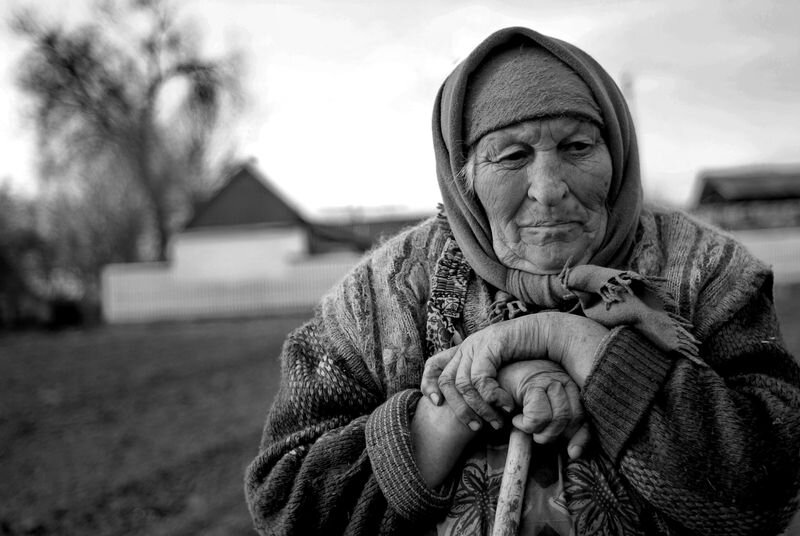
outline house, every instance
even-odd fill
[[[730,232],[746,246],[752,253],[772,266],[778,282],[800,282],[800,165],[790,166],[772,166],[753,166],[711,170],[700,173],[697,179],[694,198],[690,210],[696,216]]]
[[[800,227],[800,166],[789,167],[763,166],[714,170],[702,172],[698,177],[694,207],[695,212],[700,216],[727,230]]]
[[[182,232],[176,234],[170,243],[168,263],[113,264],[105,267],[102,278],[102,305],[104,318],[109,322],[139,322],[172,319],[217,318],[310,310],[328,290],[351,269],[363,253],[378,239],[422,218],[416,217],[363,221],[325,222],[311,221],[265,177],[251,161],[235,169],[215,194],[199,207]]]

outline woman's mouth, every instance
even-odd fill
[[[581,223],[575,220],[547,220],[545,221],[537,221],[532,223],[529,227],[549,228],[553,228],[569,226],[574,225],[581,225]]]

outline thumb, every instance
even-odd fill
[[[581,426],[568,442],[567,451],[570,459],[576,459],[581,456],[588,445],[591,438],[591,435],[588,422],[584,422]]]
[[[439,377],[444,369],[449,363],[455,354],[459,346],[454,346],[430,357],[426,362],[421,381],[420,389],[424,395],[429,397],[436,406],[440,405],[443,400],[442,394],[439,388],[438,381]]]
[[[512,420],[513,425],[523,431],[531,434],[541,432],[552,421],[552,410],[545,390],[540,387],[532,388],[524,401],[522,413],[515,416]]]

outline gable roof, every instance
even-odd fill
[[[293,225],[305,223],[305,219],[301,216],[299,210],[286,200],[251,163],[247,162],[234,170],[220,188],[206,201],[197,208],[194,215],[185,227],[185,230],[218,227],[229,227],[245,225]]]
[[[793,166],[766,166],[733,168],[704,171],[698,177],[697,193],[695,205],[699,206],[720,203],[792,199],[800,199],[800,165]]]

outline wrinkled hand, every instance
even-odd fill
[[[458,346],[431,357],[426,363],[420,389],[437,405],[443,395],[457,417],[475,431],[479,429],[482,421],[490,422],[496,428],[502,426],[502,415],[496,407],[510,413],[515,406],[514,399],[497,383],[498,373],[503,366],[517,361],[543,359],[560,364],[578,387],[582,386],[591,369],[597,348],[608,332],[607,328],[585,317],[564,313],[538,313],[492,325],[468,337]]]
[[[532,435],[534,442],[542,444],[553,442],[560,438],[568,439],[567,450],[571,458],[577,458],[584,450],[590,439],[589,429],[585,417],[578,386],[560,365],[547,360],[534,360],[514,363],[505,366],[499,371],[498,380],[501,387],[513,397],[517,408],[522,410],[512,420],[515,427]]]

